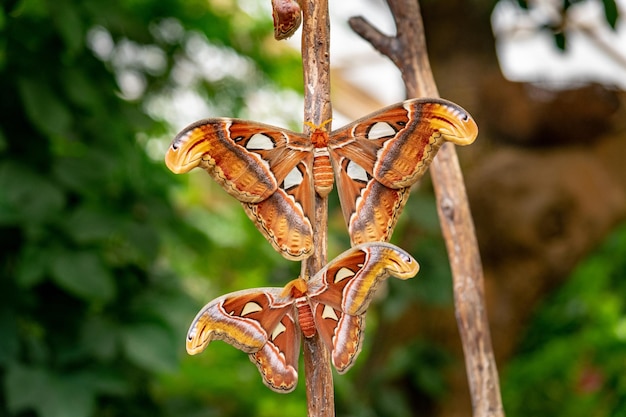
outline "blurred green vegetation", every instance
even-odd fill
[[[259,276],[291,276],[262,240],[240,209],[219,207],[198,217],[176,210],[172,202],[180,185],[160,161],[153,161],[145,150],[172,133],[165,117],[159,117],[158,100],[181,86],[191,88],[210,102],[215,96],[235,114],[251,91],[280,82],[281,88],[299,88],[292,74],[299,69],[295,53],[267,52],[261,45],[271,31],[271,15],[254,18],[227,1],[218,9],[198,1],[108,1],[22,0],[2,2],[0,15],[0,415],[58,417],[101,415],[179,415],[197,402],[193,415],[206,415],[231,409],[253,414],[263,407],[260,395],[242,392],[237,378],[224,378],[231,373],[257,384],[258,377],[248,361],[240,373],[227,359],[241,352],[227,350],[209,374],[211,358],[183,363],[186,328],[207,295],[218,295],[221,283],[198,288],[204,293],[192,298],[193,279],[187,284],[172,271],[186,271],[192,276],[218,276],[228,287],[259,283]],[[201,41],[226,55],[245,56],[251,82],[245,83],[227,74],[211,78],[185,71]],[[164,375],[187,374],[182,385],[170,384]],[[211,233],[211,228],[222,225],[221,233]],[[233,233],[228,237],[230,223],[237,228]]]
[[[508,417],[535,415],[564,417],[615,416],[626,416],[626,295],[626,223],[616,230],[595,253],[579,265],[568,282],[554,294],[547,298],[537,312],[531,323],[515,358],[503,368],[503,398]]]
[[[302,77],[298,54],[273,42],[269,1],[129,0],[115,1],[7,0],[0,7],[0,415],[25,417],[136,416],[245,416],[304,415],[306,407],[303,379],[293,394],[281,395],[268,390],[245,354],[219,341],[201,355],[190,357],[184,353],[185,333],[198,308],[213,298],[230,291],[267,285],[281,286],[298,274],[299,266],[276,255],[247,218],[240,206],[202,172],[174,177],[161,161],[175,129],[207,114],[272,119],[296,127],[301,112],[283,103],[298,103]],[[532,407],[535,415],[619,415],[601,410],[623,410],[622,349],[625,329],[618,271],[624,271],[624,230],[576,275],[575,280],[538,317],[518,358],[507,370],[504,393],[510,416]],[[454,361],[449,353],[427,340],[413,340],[403,346],[388,340],[391,347],[385,366],[371,367],[367,361],[378,331],[417,303],[444,306],[451,304],[451,281],[431,190],[426,187],[412,194],[393,241],[417,256],[423,271],[411,282],[390,282],[383,303],[376,303],[369,311],[364,349],[353,371],[335,379],[338,415],[381,416],[412,416],[418,400],[437,401],[447,392],[442,371]],[[340,253],[349,243],[335,195],[330,204],[330,256]],[[572,413],[557,413],[557,403],[567,404]]]

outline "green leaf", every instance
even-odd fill
[[[55,375],[52,379],[52,386],[48,387],[48,391],[39,408],[39,415],[42,417],[83,417],[91,415],[95,405],[95,395],[94,390],[90,383],[81,375]]]
[[[82,326],[80,340],[85,349],[98,358],[106,361],[113,359],[117,351],[119,340],[119,326],[103,317],[99,316],[92,316],[85,319]]]
[[[8,142],[6,137],[2,129],[0,129],[0,153],[4,152],[8,147]],[[2,55],[3,55],[1,48],[0,50],[0,70],[2,67],[2,63],[1,65],[2,59]],[[0,45],[0,49],[1,47],[2,48],[1,44]]]
[[[152,225],[136,222],[132,222],[126,226],[126,237],[129,243],[139,257],[146,261],[151,261],[155,259],[158,253],[160,240],[157,232]]]
[[[5,381],[5,390],[8,410],[13,414],[26,409],[36,409],[41,403],[42,398],[46,396],[51,382],[49,376],[44,370],[24,367],[20,365],[15,365],[8,368]]]
[[[67,47],[67,52],[74,54],[83,48],[84,29],[79,14],[75,11],[78,8],[76,4],[72,4],[66,1],[58,0],[52,3],[53,7],[53,18],[55,25],[63,38]]]
[[[14,3],[15,7],[14,11],[9,13],[15,16],[24,17],[30,17],[39,19],[43,19],[47,17],[49,13],[48,5],[45,0],[29,0],[27,1],[17,1]]]
[[[102,166],[96,155],[90,154],[86,154],[79,157],[67,157],[57,158],[52,169],[54,176],[61,184],[69,189],[80,192],[90,191],[99,185],[102,186],[102,177],[107,174],[106,167]],[[75,152],[79,152],[83,149],[74,149]],[[81,147],[81,144],[75,144],[76,147]]]
[[[4,365],[15,359],[20,349],[20,346],[17,327],[17,319],[14,313],[7,310],[0,311],[0,365]]]
[[[23,250],[17,267],[16,276],[17,283],[24,288],[29,288],[37,284],[43,280],[45,273],[49,268],[51,257],[46,247],[32,246],[28,246]]]
[[[6,38],[0,38],[0,71],[2,71],[5,69],[7,62],[7,42]]]
[[[618,20],[619,16],[619,11],[615,0],[602,0],[606,20],[610,27],[615,30],[616,28],[616,24]]]
[[[567,45],[565,34],[562,32],[557,32],[553,34],[553,36],[555,44],[559,50],[563,51],[566,49]]]
[[[86,251],[80,252],[59,251],[52,263],[52,277],[54,282],[67,291],[79,297],[89,301],[97,300],[104,301],[111,300],[115,294],[115,285],[113,277],[110,272],[95,253]]]
[[[43,369],[14,365],[7,372],[6,381],[7,404],[9,411],[15,414],[21,411],[30,410],[36,411],[39,417],[82,417],[90,415],[95,405],[95,397],[93,387],[88,378],[81,374],[67,375],[54,375]]]
[[[178,361],[176,345],[166,330],[156,325],[142,324],[125,328],[123,335],[123,345],[127,356],[130,361],[147,370],[154,372],[170,372],[176,369],[178,365]]]
[[[81,68],[72,67],[67,69],[63,74],[63,84],[68,97],[78,105],[96,112],[102,112],[107,111],[102,107],[101,98],[95,84],[89,78],[89,73]]]
[[[94,381],[93,379],[93,384],[96,390],[101,393],[118,396],[127,394],[132,390],[128,380],[118,375],[113,373],[108,368],[103,370],[99,370],[93,373]]]
[[[47,135],[64,135],[69,132],[72,121],[72,116],[70,110],[64,105],[62,100],[58,97],[47,84],[35,80],[31,78],[18,78],[18,86],[25,110],[29,118],[34,125],[38,127],[41,132]]]
[[[47,220],[61,210],[65,201],[64,195],[57,185],[42,177],[26,167],[10,162],[0,165],[0,189],[3,190],[4,200],[2,203],[7,204],[16,211],[24,222],[33,223],[39,223]]]
[[[91,243],[105,240],[118,230],[120,226],[118,219],[115,213],[96,207],[85,205],[79,207],[66,218],[65,223],[68,234],[74,239],[76,243],[83,244]]]

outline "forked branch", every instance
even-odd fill
[[[504,416],[500,392],[498,375],[492,348],[484,298],[482,266],[464,183],[454,145],[447,143],[441,147],[430,168],[436,195],[439,217],[449,256],[452,271],[456,318],[462,341],[474,416],[479,417]],[[380,52],[390,58],[400,70],[409,97],[435,97],[439,95],[429,63],[421,14],[418,0],[387,0],[395,20],[397,36],[386,36],[361,17],[353,17],[349,22],[353,30],[369,42]]]

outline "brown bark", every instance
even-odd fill
[[[473,3],[452,0],[448,2],[427,2],[422,5],[431,64],[441,95],[462,105],[476,118],[480,128],[479,138],[474,145],[459,150],[483,262],[486,298],[495,357],[502,370],[513,354],[533,311],[545,296],[563,283],[573,268],[620,222],[626,220],[626,167],[622,159],[626,152],[626,112],[622,104],[626,98],[622,93],[600,86],[557,92],[526,84],[507,81],[499,74],[489,19],[490,8]],[[418,337],[425,338],[458,355],[460,362],[463,354],[453,309],[419,305],[393,323],[386,323],[373,340],[376,350],[361,368],[366,370],[373,363],[384,363],[396,344]],[[468,381],[463,367],[449,367],[447,376],[448,390],[445,397],[439,400],[433,415],[440,417],[467,417],[470,404]],[[353,119],[381,106],[359,110]]]
[[[332,111],[330,101],[330,69],[329,46],[330,34],[328,4],[326,0],[302,0],[301,4],[303,15],[302,46],[302,57],[304,77],[304,121],[319,125],[332,117]],[[303,346],[308,416],[330,417],[334,416],[334,389],[329,354],[320,337],[316,334],[313,338],[305,338]],[[327,253],[327,198],[321,198],[316,193],[315,218],[312,224],[314,228],[314,254],[302,264],[305,270],[308,277],[315,275],[326,263]],[[310,132],[311,127],[306,124],[305,129]]]
[[[503,416],[504,412],[501,400],[498,375],[493,353],[484,299],[483,274],[477,242],[462,175],[453,144],[445,144],[440,150],[431,167],[439,215],[452,269],[456,317],[464,351],[474,416]],[[438,92],[429,63],[420,9],[416,0],[387,0],[396,23],[397,34],[394,38],[383,35],[361,18],[353,18],[350,22],[353,29],[394,62],[401,71],[408,97],[438,97]]]
[[[490,9],[477,4],[455,0],[447,2],[427,2],[422,5],[432,68],[442,96],[462,104],[476,119],[480,128],[479,139],[471,146],[459,150],[483,262],[486,300],[495,356],[500,368],[506,370],[506,362],[513,355],[534,310],[541,301],[565,281],[573,269],[617,224],[626,220],[626,123],[625,94],[611,88],[595,85],[558,91],[505,80],[499,72],[489,20]],[[376,348],[365,367],[386,362],[395,346],[417,337],[424,338],[463,358],[453,309],[416,305],[403,316],[381,328],[374,342]],[[448,392],[438,400],[433,415],[440,417],[467,417],[470,400],[465,369],[449,366],[447,373]]]

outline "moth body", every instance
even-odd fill
[[[315,335],[316,331],[315,323],[310,303],[307,296],[296,299],[295,303],[298,313],[298,322],[300,326],[301,330],[305,337],[310,338]]]
[[[281,295],[284,296],[288,296],[294,299],[294,304],[297,310],[298,323],[305,337],[310,338],[314,336],[316,332],[314,316],[311,307],[309,299],[307,295],[308,287],[306,281],[300,277],[288,283],[284,288]]]
[[[315,190],[321,197],[325,197],[332,191],[334,182],[334,173],[332,168],[328,146],[329,134],[320,127],[315,127],[311,135],[311,143],[314,147],[313,152],[314,157],[313,162],[313,170],[314,186]]]
[[[315,190],[321,197],[325,197],[332,191],[334,182],[334,175],[329,155],[328,148],[315,148],[314,151],[313,170],[314,186]]]

